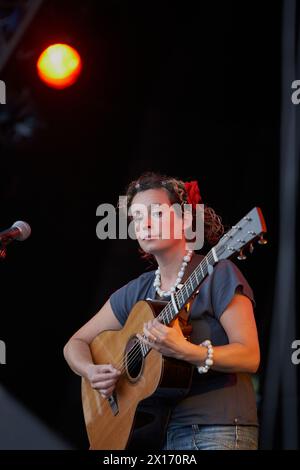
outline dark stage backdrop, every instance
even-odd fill
[[[70,371],[63,357],[63,346],[70,336],[99,309],[113,291],[146,269],[147,265],[140,259],[134,241],[98,240],[96,236],[96,207],[103,202],[116,204],[129,182],[143,171],[154,170],[187,179],[198,179],[204,202],[215,208],[228,226],[235,223],[254,206],[261,206],[267,222],[269,243],[265,249],[259,246],[243,265],[237,263],[253,288],[256,299],[256,317],[261,341],[262,363],[256,378],[258,403],[261,411],[274,293],[274,287],[278,240],[278,209],[281,42],[281,2],[200,2],[161,2],[89,1],[81,2],[52,0],[44,3],[2,73],[8,89],[7,102],[13,121],[24,98],[37,121],[31,138],[21,139],[14,135],[10,125],[2,126],[0,144],[1,158],[0,215],[1,230],[20,219],[30,222],[33,234],[24,244],[16,243],[9,248],[7,259],[1,262],[0,337],[7,344],[7,364],[0,367],[1,383],[8,392],[71,447],[84,449],[88,446],[81,409],[80,379]],[[43,48],[51,43],[65,41],[76,47],[84,60],[83,72],[77,83],[65,91],[56,91],[42,85],[35,72],[35,61]]]

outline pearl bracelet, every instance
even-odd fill
[[[207,372],[209,369],[213,364],[213,353],[214,353],[212,345],[210,340],[206,340],[199,345],[207,348],[207,356],[205,360],[205,364],[206,365],[197,367],[199,374],[207,373]]]

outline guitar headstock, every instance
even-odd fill
[[[265,221],[261,209],[257,207],[255,207],[225,234],[222,237],[214,248],[217,256],[219,260],[228,258],[239,252],[238,259],[245,259],[245,257],[242,250],[249,246],[250,252],[253,252],[253,243],[258,239],[260,244],[265,244],[268,242],[262,237],[267,230]]]

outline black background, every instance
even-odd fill
[[[96,207],[103,202],[116,204],[129,182],[145,170],[158,171],[185,179],[197,179],[205,203],[211,205],[223,218],[225,224],[232,225],[254,206],[260,206],[267,222],[269,244],[263,248],[259,246],[243,265],[237,262],[254,290],[257,305],[256,315],[262,350],[262,362],[258,375],[262,394],[272,307],[277,250],[279,161],[281,36],[281,2],[196,2],[56,1],[46,1],[27,31],[2,74],[8,89],[8,105],[18,99],[23,89],[28,90],[32,106],[40,124],[31,139],[15,142],[10,137],[9,128],[1,142],[1,172],[0,199],[1,229],[7,228],[16,220],[25,220],[32,226],[32,235],[24,244],[15,242],[8,250],[7,260],[1,261],[0,338],[7,344],[7,365],[0,367],[1,381],[9,391],[77,449],[84,449],[88,446],[81,409],[79,377],[71,372],[64,360],[62,350],[70,335],[99,309],[113,291],[143,271],[147,266],[139,257],[135,243],[127,240],[98,240],[95,231],[97,222]],[[54,42],[67,42],[77,48],[83,59],[84,69],[77,83],[64,91],[51,90],[39,80],[35,68],[36,61],[43,48]]]

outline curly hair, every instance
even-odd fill
[[[153,172],[147,172],[142,174],[139,178],[131,182],[128,186],[126,191],[127,201],[127,209],[129,209],[132,203],[133,199],[137,193],[151,189],[164,189],[167,191],[169,198],[171,204],[178,204],[181,206],[188,203],[188,196],[184,182],[178,178],[168,176]],[[211,207],[204,205],[204,234],[205,242],[212,246],[215,245],[224,233],[224,227],[220,216]],[[140,250],[143,257],[149,259],[153,255],[149,255],[142,250]],[[195,212],[193,208],[193,215],[195,220]]]

